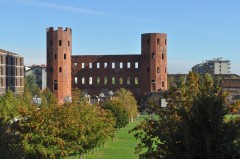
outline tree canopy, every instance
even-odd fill
[[[159,118],[152,120],[148,119],[143,122],[132,130],[135,134],[136,138],[140,139],[141,142],[135,150],[140,154],[140,158],[153,159],[213,159],[218,159],[227,158],[231,159],[240,158],[240,118],[236,118],[227,120],[225,116],[229,111],[226,102],[226,95],[218,85],[218,82],[213,80],[207,75],[200,79],[197,74],[190,72],[185,81],[181,81],[178,86],[174,84],[170,86],[169,91],[164,95],[168,102],[168,108],[162,108],[158,105],[154,103],[151,104]]]

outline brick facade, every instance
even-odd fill
[[[72,88],[78,88],[86,94],[98,96],[102,91],[105,95],[110,91],[115,91],[120,88],[125,88],[133,92],[135,96],[139,99],[147,92],[155,92],[163,90],[167,90],[167,35],[160,33],[154,33],[142,34],[142,45],[141,54],[137,55],[71,55],[71,45],[68,47],[69,41],[71,44],[71,29],[67,28],[64,32],[60,27],[55,32],[53,28],[49,28],[47,31],[47,85],[54,93],[58,98],[59,103],[62,103],[63,99],[70,94]],[[53,90],[54,81],[58,81],[58,90]],[[67,70],[64,75],[59,71],[59,67]],[[63,54],[67,54],[67,59],[72,61],[66,61]],[[62,40],[62,48],[59,44],[59,40]],[[60,84],[59,81],[65,81]],[[73,85],[69,86],[70,82]]]

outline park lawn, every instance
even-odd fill
[[[98,148],[98,153],[92,154],[94,153],[90,152],[89,153],[85,155],[85,159],[137,159],[140,157],[136,154],[135,153],[135,148],[139,142],[139,141],[135,139],[132,133],[129,134],[128,131],[132,129],[142,121],[143,119],[148,117],[148,115],[142,115],[137,119],[133,121],[135,122],[130,123],[124,128],[117,132],[117,139],[113,141],[111,140],[107,141],[105,145],[105,147],[102,147]],[[80,158],[77,156],[72,156],[68,158],[71,159]]]

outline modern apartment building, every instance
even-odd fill
[[[208,60],[199,64],[198,64],[193,67],[192,66],[192,71],[200,74],[208,73],[213,74],[229,74],[230,72],[230,62],[229,60],[225,60],[222,58],[215,58],[212,60]]]
[[[0,49],[0,95],[3,95],[7,90],[11,90],[12,91],[16,94],[20,94],[23,93],[24,89],[24,58],[21,56],[15,53],[8,51]]]

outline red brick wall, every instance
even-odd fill
[[[141,47],[141,67],[142,65],[140,72],[141,76],[140,85],[141,93],[143,94],[147,92],[150,92],[162,90],[167,90],[167,36],[166,34],[158,33],[149,33],[147,34],[142,34]]]
[[[64,98],[68,96],[71,96],[71,65],[72,43],[72,33],[71,29],[67,28],[64,31],[60,26],[55,32],[53,28],[51,28],[47,29],[47,87],[56,95],[58,99],[58,103],[63,103]],[[53,89],[55,79],[57,82],[57,90]],[[60,45],[61,42],[61,47]]]
[[[139,82],[140,59],[140,55],[99,55],[93,56],[95,55],[89,56],[72,56],[72,87],[76,89],[76,87],[85,92],[91,95],[98,95],[102,92],[116,91],[119,88],[125,88],[133,92],[136,96],[140,95],[139,85],[134,82],[137,77]],[[121,85],[119,81],[120,77],[123,79],[123,83]],[[107,84],[104,84],[104,78],[107,78]],[[89,83],[89,78],[92,78],[92,84]],[[85,79],[85,84],[82,83],[83,76]],[[113,76],[115,79],[115,84],[112,83]],[[101,79],[100,80],[100,84],[97,83],[97,78]],[[115,63],[115,68],[112,68],[112,63]],[[130,83],[127,83],[127,80],[130,76]],[[138,68],[135,68],[136,61],[138,64]],[[92,63],[92,68],[89,68],[90,63]],[[120,69],[120,61],[123,67]],[[97,63],[101,66],[97,69]],[[130,63],[130,68],[127,67],[128,63]],[[84,63],[84,68],[82,68],[82,63]],[[105,63],[107,63],[107,67],[105,69]],[[75,83],[75,76],[77,80]]]

